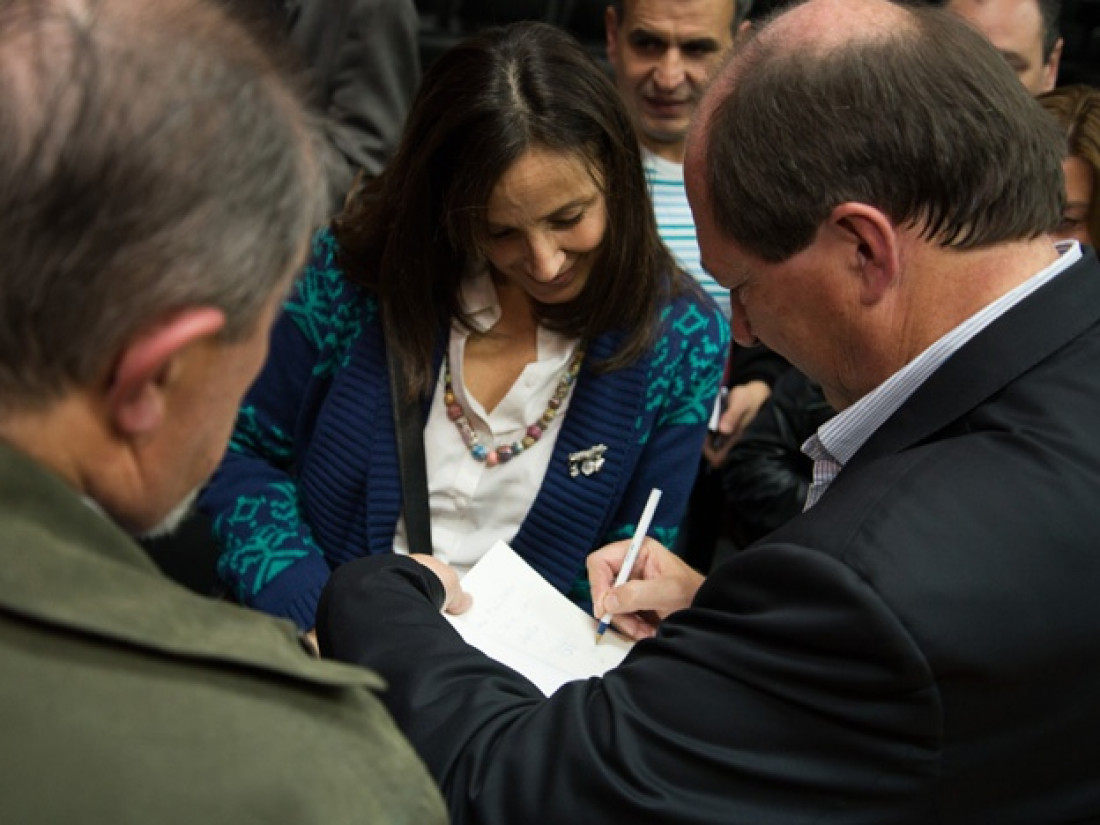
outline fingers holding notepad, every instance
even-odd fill
[[[410,557],[433,571],[443,584],[445,591],[445,598],[443,608],[445,612],[456,615],[463,613],[468,610],[472,603],[470,595],[462,589],[457,572],[449,565],[431,555],[423,554],[411,554]]]

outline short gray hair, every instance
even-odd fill
[[[128,338],[169,313],[190,306],[217,306],[228,316],[224,337],[231,340],[249,333],[276,289],[283,289],[313,226],[320,222],[325,201],[319,131],[273,55],[222,10],[203,0],[158,0],[146,4],[116,0],[8,0],[0,5],[0,395],[2,407],[45,403],[74,386],[86,386],[103,373]]]

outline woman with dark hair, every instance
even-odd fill
[[[1100,90],[1086,85],[1070,85],[1056,88],[1037,97],[1039,104],[1057,120],[1067,136],[1067,152],[1063,165],[1067,197],[1062,222],[1055,233],[1056,237],[1079,240],[1083,244],[1095,246],[1100,237],[1100,198],[1097,194],[1097,188],[1100,184]]]
[[[570,35],[543,24],[525,23],[489,31],[457,46],[432,64],[414,102],[401,143],[387,170],[354,196],[344,212],[314,240],[312,257],[275,328],[268,363],[243,405],[227,457],[201,499],[222,548],[218,573],[243,602],[312,629],[318,596],[333,567],[364,554],[429,551],[462,571],[502,539],[556,587],[586,604],[585,556],[603,543],[629,535],[653,486],[665,491],[650,532],[666,543],[673,539],[686,502],[729,337],[723,313],[676,267],[657,234],[632,124],[612,83]],[[422,412],[432,547],[411,546],[404,516],[389,371],[392,364],[405,379],[400,397]]]

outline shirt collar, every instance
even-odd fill
[[[462,310],[476,332],[486,332],[500,320],[501,310],[497,293],[487,266],[481,265],[472,268],[466,277],[461,281],[459,297]]]
[[[1076,240],[1055,242],[1059,256],[1055,261],[947,333],[873,391],[823,424],[802,446],[802,452],[816,461],[831,459],[842,465],[846,464],[870,437],[944,361],[988,325],[1049,281],[1081,259],[1083,251]]]

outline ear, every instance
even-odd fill
[[[619,23],[616,12],[614,7],[609,5],[605,10],[605,24],[606,46],[607,57],[612,66],[616,63],[618,55],[618,35]]]
[[[127,437],[142,436],[155,430],[164,420],[167,390],[180,370],[185,352],[194,344],[219,333],[225,325],[225,316],[221,310],[210,307],[198,307],[180,311],[161,322],[138,333],[123,347],[109,380],[107,391],[108,412],[112,424],[118,432]]]
[[[855,255],[854,264],[858,271],[861,283],[860,294],[861,302],[865,305],[872,305],[881,301],[896,282],[900,271],[900,239],[892,221],[881,211],[867,204],[848,202],[835,207],[830,217],[830,222],[853,249]]]
[[[1049,91],[1055,88],[1057,81],[1064,42],[1062,38],[1059,38],[1052,49],[1050,57],[1043,69],[1044,74],[1043,83],[1043,92]]]

